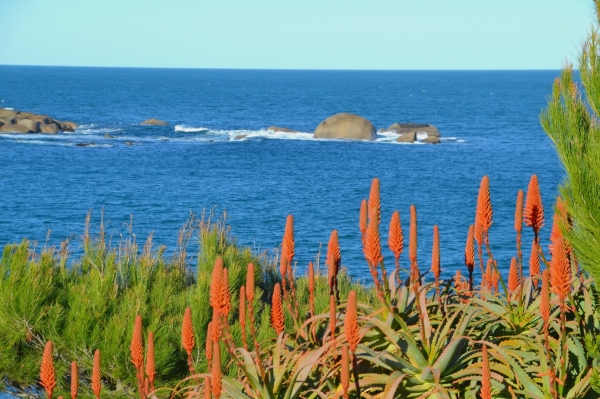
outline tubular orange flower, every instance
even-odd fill
[[[441,270],[440,261],[440,253],[439,232],[438,225],[434,225],[433,232],[433,239],[432,260],[432,264],[431,269],[435,279],[437,285],[439,279]]]
[[[70,390],[71,399],[76,399],[78,394],[78,369],[77,364],[74,360],[71,364],[71,382],[70,386],[71,392]]]
[[[498,293],[498,288],[499,280],[500,276],[499,271],[497,267],[496,261],[494,259],[493,263],[492,280],[492,286],[495,292]]]
[[[221,315],[217,310],[213,309],[213,311],[212,320],[210,324],[211,328],[210,333],[212,342],[219,342],[221,334],[221,326],[222,328],[221,319]]]
[[[209,377],[207,376],[205,377],[204,378],[204,399],[211,399],[211,382]],[[211,364],[210,361],[209,364]]]
[[[223,260],[218,257],[213,268],[212,275],[210,290],[210,304],[216,311],[220,312],[221,310],[222,281],[223,275]]]
[[[284,321],[285,323],[283,308],[281,292],[281,287],[279,283],[277,283],[274,288],[274,293],[272,298],[271,319],[271,323],[277,334],[281,334],[284,330]]]
[[[246,308],[245,287],[242,285],[240,288],[239,310],[239,322],[242,329],[242,333],[244,337],[245,336],[246,314]]]
[[[538,246],[536,241],[534,238],[532,245],[529,262],[529,266],[530,276],[533,282],[535,288],[537,289],[538,285],[538,280],[537,278],[540,274],[540,262],[538,250]]]
[[[488,233],[489,228],[492,224],[493,209],[492,208],[490,193],[490,185],[489,178],[486,174],[481,181],[478,197],[474,231],[474,237],[480,247],[482,245],[483,235]]]
[[[545,328],[547,328],[549,322],[551,309],[550,306],[550,280],[547,268],[542,273],[542,285],[540,297],[541,297],[540,308],[540,312],[541,316],[544,321]]]
[[[559,298],[562,305],[571,289],[572,270],[566,253],[565,244],[562,238],[558,238],[558,239],[553,247],[552,254],[552,258],[550,264],[550,277],[551,289]]]
[[[468,233],[467,240],[465,248],[465,265],[467,266],[469,273],[469,281],[472,289],[473,281],[473,273],[475,262],[475,251],[473,233],[474,235],[474,226],[470,225]]]
[[[346,399],[349,397],[348,392],[350,378],[349,365],[350,360],[349,357],[348,346],[344,344],[342,348],[341,367],[341,383],[343,391],[343,398]]]
[[[130,348],[131,357],[130,361],[131,361],[138,372],[142,369],[144,359],[143,352],[143,334],[142,317],[138,314],[135,319],[134,326]]]
[[[231,308],[231,294],[229,290],[228,277],[228,269],[224,267],[221,286],[220,313],[224,316],[226,321],[228,316]]]
[[[95,352],[94,357],[92,375],[91,383],[93,391],[97,399],[101,398],[100,397],[101,385],[101,378],[100,351],[98,348]]]
[[[509,272],[508,287],[510,293],[512,293],[516,291],[520,283],[519,274],[516,259],[513,257],[511,261]]]
[[[44,353],[42,359],[41,367],[40,372],[40,385],[46,390],[47,398],[51,399],[52,397],[53,391],[56,385],[56,381],[54,365],[53,358],[53,346],[52,341],[48,341],[45,346]]]
[[[360,211],[359,224],[359,228],[363,237],[365,235],[367,228],[368,214],[367,216],[368,211],[368,207],[367,200],[363,199],[361,203]]]
[[[409,258],[411,262],[411,265],[417,263],[417,248],[418,244],[417,235],[417,218],[416,207],[413,205],[411,205],[410,210],[410,223],[409,246]]]
[[[491,290],[492,288],[492,259],[488,259],[486,268],[484,273],[482,277],[482,285],[483,287]]]
[[[331,335],[331,340],[334,341],[335,339],[335,334],[337,321],[336,314],[336,302],[335,297],[334,295],[330,295],[330,299],[329,308],[330,312],[329,317],[329,324]]]
[[[192,320],[191,308],[187,307],[185,311],[183,320],[182,325],[182,345],[185,350],[190,357],[195,344],[194,332]]]
[[[524,195],[523,190],[519,190],[517,197],[517,199],[515,211],[515,225],[514,227],[517,233],[520,234],[522,230],[523,220],[523,203]]]
[[[337,230],[333,230],[330,236],[330,239],[328,245],[327,255],[326,262],[328,266],[328,283],[331,288],[331,293],[336,283],[337,275],[340,267],[341,261],[341,253],[339,243]]]
[[[155,360],[154,339],[153,332],[149,332],[148,335],[147,348],[146,365],[145,369],[150,385],[151,389],[154,390],[155,370]]]
[[[527,192],[524,215],[525,224],[533,229],[536,238],[541,228],[544,224],[544,211],[539,186],[537,176],[533,175],[530,180]]]
[[[246,297],[249,303],[251,305],[254,298],[255,276],[255,268],[253,263],[249,263],[248,266],[247,270],[246,283],[245,288],[246,286]]]
[[[212,357],[213,341],[212,339],[213,331],[212,321],[208,323],[207,330],[206,339],[205,350],[208,363],[209,364],[211,364]]]
[[[393,214],[390,222],[388,242],[388,246],[395,256],[396,260],[398,260],[403,250],[403,236],[399,211],[396,210]]]
[[[462,283],[462,276],[460,270],[457,270],[454,277],[454,285],[456,289],[460,289],[458,288],[461,287]]]
[[[356,293],[353,289],[349,294],[348,298],[345,318],[344,323],[344,330],[347,342],[348,342],[349,348],[352,353],[355,353],[360,339],[357,311],[357,302]]]
[[[368,210],[369,222],[374,221],[378,227],[380,223],[380,181],[376,176],[372,181],[368,203]]]
[[[371,267],[376,268],[381,262],[383,258],[381,251],[380,238],[379,231],[378,227],[376,223],[370,221],[368,226],[367,231],[365,242],[364,249],[365,256]]]
[[[491,375],[488,355],[487,346],[483,345],[482,368],[482,384],[480,394],[481,399],[492,399]]]
[[[308,270],[309,292],[310,313],[313,315],[315,314],[314,303],[315,279],[314,281],[314,266],[312,262],[309,262]]]
[[[280,272],[284,281],[287,277],[288,269],[292,265],[295,252],[294,235],[294,220],[293,215],[287,215],[285,230],[281,250],[281,255]]]
[[[210,377],[211,385],[211,389],[213,396],[217,399],[219,399],[221,395],[222,382],[221,363],[220,349],[219,345],[216,341],[213,345],[213,355],[211,369],[211,379]]]

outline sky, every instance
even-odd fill
[[[0,64],[27,65],[198,68],[443,70],[502,69],[560,69],[566,60],[575,61],[579,46],[590,28],[594,15],[591,0],[257,0],[0,0]]]

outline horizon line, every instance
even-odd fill
[[[54,68],[66,68],[115,69],[162,69],[169,70],[173,69],[178,70],[223,70],[256,71],[329,71],[350,72],[354,71],[377,72],[498,72],[555,71],[561,71],[563,68],[542,68],[488,69],[400,69],[360,69],[354,68],[350,69],[330,68],[246,68],[224,67],[163,67],[141,66],[119,66],[75,65],[53,65],[31,64],[4,64],[0,63],[0,67],[31,67]]]

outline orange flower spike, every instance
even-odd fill
[[[328,245],[327,255],[326,262],[328,266],[328,282],[331,288],[332,287],[337,276],[341,263],[341,253],[339,243],[338,234],[337,230],[333,230],[330,236],[330,239]]]
[[[134,326],[130,348],[131,356],[130,360],[138,371],[142,368],[144,360],[143,350],[143,334],[142,317],[138,314],[135,319]]]
[[[91,383],[92,389],[97,399],[101,398],[100,397],[101,385],[101,373],[100,354],[100,350],[97,349],[95,352],[94,357],[92,374]]]
[[[210,304],[216,311],[220,312],[221,310],[222,281],[223,277],[223,260],[218,257],[213,268],[212,275],[210,290]]]
[[[285,324],[281,291],[281,287],[279,283],[277,283],[274,288],[274,291],[272,299],[271,316],[271,323],[277,334],[281,334],[284,330]]]
[[[78,369],[77,364],[74,360],[71,364],[71,378],[70,391],[71,399],[76,399],[78,394]]]
[[[542,284],[541,293],[540,312],[541,316],[544,321],[545,329],[548,326],[550,318],[551,307],[550,306],[550,277],[547,269],[542,272]]]
[[[211,379],[210,377],[211,385],[211,389],[213,396],[217,399],[219,399],[221,395],[222,385],[221,359],[220,353],[220,349],[219,345],[216,341],[213,345],[213,355],[211,369]]]
[[[193,327],[191,309],[190,307],[187,307],[185,311],[183,320],[182,325],[182,345],[185,350],[190,357],[195,344],[194,331]]]
[[[412,264],[416,264],[417,260],[417,248],[418,244],[417,233],[417,218],[416,207],[413,205],[411,205],[410,210],[410,225],[409,248],[409,258]]]
[[[539,232],[539,231],[544,224],[544,211],[539,186],[537,176],[533,175],[530,180],[527,192],[524,215],[525,224],[533,229],[536,238]]]
[[[245,288],[246,286],[246,299],[248,300],[249,304],[252,304],[254,298],[255,276],[255,268],[253,263],[249,263],[248,266],[247,270],[246,283]]]
[[[491,202],[489,177],[486,175],[482,178],[478,195],[478,199],[476,213],[474,233],[474,237],[480,246],[483,240],[483,234],[487,234],[492,222],[493,211]]]
[[[393,253],[397,261],[398,260],[403,250],[403,235],[402,231],[400,215],[397,209],[392,215],[390,223],[388,239],[388,245],[390,249]]]
[[[538,280],[537,278],[540,274],[540,260],[538,250],[538,246],[535,240],[532,243],[532,245],[529,262],[529,266],[530,276],[536,289],[537,289],[538,285]]]
[[[51,399],[56,383],[55,371],[53,359],[53,346],[52,341],[48,341],[45,346],[44,352],[43,354],[40,372],[40,385],[46,390],[47,398]]]
[[[461,287],[462,283],[462,276],[460,270],[457,270],[455,275],[454,278],[454,285],[456,289],[459,289]]]
[[[357,311],[357,300],[356,293],[353,289],[349,294],[348,298],[345,318],[344,323],[344,330],[347,342],[348,342],[349,348],[352,353],[355,353],[360,339]]]
[[[285,232],[283,236],[283,242],[281,245],[281,257],[287,259],[288,265],[292,264],[294,260],[294,216],[289,214],[285,222]]]
[[[361,203],[360,211],[359,224],[359,228],[363,237],[366,233],[368,220],[368,204],[366,199],[363,199]]]
[[[486,268],[483,276],[482,277],[482,285],[483,287],[491,290],[492,286],[492,259],[488,259]]]
[[[212,342],[219,342],[221,334],[221,329],[222,325],[221,320],[221,315],[217,310],[213,309],[213,311],[212,320],[210,324],[211,328],[210,333]]]
[[[148,335],[147,348],[146,365],[145,370],[152,390],[154,390],[155,370],[155,358],[154,337],[153,332],[149,332]]]
[[[231,309],[231,294],[229,289],[228,276],[228,271],[225,267],[222,272],[223,273],[221,285],[220,313],[224,316],[226,321],[228,316]]]
[[[550,277],[551,289],[559,298],[562,305],[571,290],[571,285],[572,275],[571,266],[568,259],[563,239],[560,237],[553,247],[552,258],[550,264]]]
[[[375,268],[382,262],[383,258],[381,251],[380,239],[379,230],[377,224],[373,222],[369,222],[369,225],[367,231],[364,250],[366,259],[372,267]]]
[[[334,341],[335,339],[335,334],[337,321],[336,314],[336,302],[335,297],[334,295],[330,295],[330,300],[329,307],[330,311],[329,318],[329,324],[331,335],[331,340]]]
[[[491,375],[488,355],[487,346],[483,345],[482,368],[482,383],[481,387],[480,394],[481,399],[492,399]]]
[[[370,193],[368,203],[368,210],[369,222],[374,221],[378,227],[380,224],[380,215],[381,211],[380,198],[380,182],[378,178],[374,178],[372,181]]]
[[[209,365],[210,364],[211,364],[212,357],[213,341],[212,339],[213,331],[212,321],[208,323],[205,348],[206,356]]]
[[[469,228],[465,250],[465,264],[471,274],[474,268],[475,262],[475,257],[474,236],[473,238],[474,231],[474,227],[472,224]]]
[[[432,260],[432,264],[431,269],[435,279],[436,284],[439,280],[441,272],[440,255],[439,229],[437,225],[434,225],[433,232],[433,239]]]
[[[240,325],[242,328],[243,334],[245,334],[246,316],[246,297],[245,288],[243,285],[240,287],[239,302],[239,321]]]
[[[508,289],[511,294],[512,293],[516,291],[520,283],[519,275],[519,271],[518,271],[516,259],[514,257],[511,259],[510,270],[509,268]]]
[[[209,377],[207,376],[205,377],[204,378],[204,399],[211,399],[212,394],[211,391],[211,382]],[[210,361],[209,364],[211,364]]]
[[[492,286],[495,292],[498,293],[499,282],[500,274],[499,270],[497,269],[497,265],[495,260],[494,259],[493,264],[495,267],[492,272]]]
[[[342,349],[341,366],[341,382],[343,393],[343,399],[349,399],[348,391],[350,379],[349,363],[350,363],[348,347],[347,345],[343,345]]]
[[[522,231],[523,221],[523,206],[524,194],[522,190],[519,190],[517,197],[517,199],[515,211],[515,224],[514,228],[519,235]]]

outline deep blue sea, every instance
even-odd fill
[[[287,213],[295,215],[296,259],[300,274],[326,245],[332,229],[339,229],[343,263],[356,278],[370,278],[362,253],[358,225],[360,201],[368,196],[372,177],[381,178],[383,242],[387,242],[387,227],[392,211],[399,209],[406,237],[410,204],[416,204],[419,224],[419,263],[422,270],[430,268],[432,225],[440,227],[442,266],[446,277],[463,266],[464,246],[469,224],[473,223],[480,178],[490,175],[494,220],[490,233],[492,250],[504,270],[515,253],[514,208],[518,189],[526,189],[531,174],[538,174],[547,215],[543,238],[548,240],[553,202],[564,173],[550,141],[540,127],[538,118],[558,71],[313,71],[81,68],[0,66],[0,106],[49,115],[60,120],[72,120],[81,126],[75,132],[56,135],[0,135],[0,245],[28,238],[42,246],[50,229],[50,245],[82,233],[87,210],[93,209],[93,224],[97,228],[102,208],[109,232],[116,241],[133,214],[133,228],[141,244],[152,230],[156,242],[174,248],[179,230],[191,211],[214,210],[227,212],[232,231],[240,243],[261,250],[280,245]],[[355,112],[371,120],[377,129],[398,122],[433,123],[444,137],[441,145],[399,144],[387,135],[374,142],[312,140],[312,131],[324,118],[339,112]],[[293,128],[306,134],[279,134],[263,130],[271,125]],[[139,122],[151,117],[167,120],[169,127],[143,126]],[[526,229],[524,254],[529,254],[530,232]],[[239,133],[248,135],[244,140],[233,140]],[[79,247],[75,239],[70,246],[75,253]],[[88,147],[78,147],[78,143],[95,143]],[[392,262],[387,246],[384,255]]]

